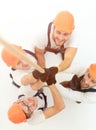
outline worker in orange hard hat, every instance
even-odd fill
[[[64,10],[66,11],[63,11],[59,12],[49,25],[48,27],[48,31],[47,33],[48,37],[47,37],[46,41],[44,41],[45,39],[46,38],[45,36],[43,41],[43,38],[40,43],[40,41],[35,42],[36,44],[35,49],[35,53],[38,59],[38,64],[43,67],[58,66],[57,67],[59,72],[62,71],[66,70],[71,64],[76,54],[77,50],[77,45],[75,45],[74,41],[70,41],[72,40],[71,37],[73,31],[75,27],[75,22],[73,14],[68,11]],[[50,58],[50,60],[48,63],[50,62],[51,65],[49,66],[48,66],[47,61],[46,57],[50,56],[47,54],[51,53],[52,55]],[[56,63],[56,59],[55,61],[54,57],[57,57],[55,58],[60,59],[58,63]],[[52,65],[51,59],[54,59],[54,63]],[[54,53],[55,56],[52,58],[52,57]],[[46,55],[43,54],[47,53],[46,54]],[[61,54],[61,58],[60,56]]]
[[[22,69],[26,70],[30,68],[29,64],[28,64],[23,61],[17,56],[16,56],[10,52],[7,48],[3,48],[2,52],[1,53],[2,60],[3,60],[8,67],[11,67],[15,69]],[[21,46],[13,45],[16,49],[22,53],[24,53],[26,56],[26,53],[22,48]]]
[[[32,98],[26,98],[22,100],[19,99],[19,101],[18,99],[16,103],[15,101],[9,109],[8,112],[8,116],[9,120],[13,122],[14,123],[19,123],[26,122],[27,118],[32,117],[33,111],[36,109],[37,105],[37,99],[34,97],[30,97]],[[24,103],[28,104],[28,106],[24,104]]]
[[[72,14],[70,12],[66,11],[61,11],[63,12],[58,13],[54,20],[53,21],[54,26],[60,31],[64,31],[68,33],[72,32],[74,28],[74,18]]]
[[[42,74],[42,72],[40,75],[38,71],[34,70],[35,68],[32,70],[30,66],[19,58],[19,57],[15,55],[6,48],[3,48],[1,55],[2,59],[6,64],[8,67],[12,67],[13,68],[11,74],[10,72],[10,76],[12,79],[12,84],[17,87],[19,88],[23,85],[26,86],[24,85],[29,85],[29,82],[32,86],[33,88],[33,85],[35,89],[40,89],[44,83],[42,82],[46,82],[49,86],[50,82],[56,83],[55,82],[55,75],[58,71],[57,68],[54,67],[56,66],[48,68],[45,69],[45,73]],[[26,52],[22,49],[22,47],[15,45],[11,45],[15,48],[20,52],[25,54],[26,56]],[[51,80],[47,78],[50,73],[50,75],[52,78],[53,76],[52,81]],[[33,57],[35,60],[36,62],[36,59],[37,58]],[[34,74],[31,73],[34,72]],[[29,52],[28,49],[27,51]]]
[[[44,95],[40,94],[40,96],[41,98],[38,97],[39,95],[38,96],[34,95],[36,96],[29,96],[33,93],[31,92],[30,94],[30,92],[27,88],[24,92],[26,93],[21,93],[21,95],[19,95],[19,99],[18,99],[12,104],[8,110],[8,119],[13,123],[18,124],[26,122],[32,124],[37,124],[41,122],[46,120],[46,119],[51,117],[63,110],[65,106],[63,99],[60,93],[54,84],[50,84],[52,85],[47,86],[50,91],[46,90],[52,94],[52,98],[51,96],[49,100],[49,96],[46,101],[46,103],[49,105],[46,107],[42,107],[46,105],[44,103],[45,97],[41,97]],[[52,101],[50,104],[50,99],[53,100],[53,104]],[[24,88],[26,88],[25,86]]]
[[[92,103],[96,102],[96,64],[94,64],[96,63],[92,64],[87,68],[89,69],[85,70],[85,73],[80,76],[77,75],[80,73],[77,73],[73,75],[71,80],[69,81],[64,81],[59,84],[61,84],[61,88],[63,86],[64,90],[63,88],[62,91],[64,95],[65,97],[65,95],[76,101],[76,100],[80,102],[83,102]],[[59,85],[58,89],[60,87]],[[82,70],[83,72],[83,69]]]
[[[5,47],[4,47],[1,52],[1,57],[3,61],[7,66],[11,68],[10,75],[10,76],[12,80],[12,84],[18,88],[21,88],[19,87],[23,84],[21,84],[21,80],[20,80],[22,76],[30,72],[30,73],[35,69],[29,65],[29,64],[22,60],[17,56],[12,53]],[[35,56],[34,57],[34,53],[28,50],[24,49],[20,46],[13,44],[12,45],[12,46],[22,53],[26,55],[35,63],[37,63],[37,60]],[[33,83],[37,81],[33,76],[33,79],[29,79],[32,80]]]

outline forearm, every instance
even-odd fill
[[[66,59],[60,63],[58,67],[58,72],[64,71],[65,70],[70,66],[71,62],[67,59]]]
[[[62,97],[58,90],[55,86],[54,84],[52,85],[49,86],[49,87],[52,94],[53,98],[54,105],[48,108],[43,111],[45,116],[45,118],[47,118],[52,117],[52,116],[57,114],[58,113],[62,110],[64,109],[65,105]]]
[[[42,49],[41,49],[37,47],[35,47],[35,56],[36,54],[38,64],[43,68],[45,67],[45,62],[44,51],[46,50]]]
[[[37,90],[42,88],[45,84],[45,82],[40,81],[42,80],[37,80],[37,82],[31,85],[30,85],[33,90]]]
[[[61,108],[65,106],[64,103],[62,96],[59,91],[54,84],[53,84],[49,86],[50,89],[53,97],[54,107],[58,108],[59,109],[63,109]],[[59,104],[59,105],[58,106],[58,104]]]
[[[69,67],[70,67],[71,64],[76,54],[77,50],[77,48],[69,47],[71,48],[67,48],[65,52],[64,59],[59,65],[58,68],[59,72],[63,71]]]
[[[21,83],[24,85],[29,85],[30,83],[33,84],[37,82],[37,79],[35,79],[32,73],[31,73],[24,75],[21,79]]]

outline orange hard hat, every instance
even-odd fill
[[[38,101],[36,97],[30,97],[26,98],[22,99],[24,98],[20,99],[18,99],[16,103],[15,101],[9,109],[8,112],[8,117],[11,122],[15,123],[19,123],[26,122],[28,118],[32,118],[33,113],[35,109],[36,109],[38,104],[37,103]],[[30,115],[31,113],[30,117],[27,117],[27,113],[26,115],[24,111],[24,106],[28,106],[25,104],[26,105],[23,104],[22,106],[22,102],[20,105],[20,101],[21,102],[25,100],[29,102],[30,105],[31,103],[30,108],[30,113],[31,111]],[[29,112],[29,109],[28,110]]]
[[[1,53],[2,60],[6,63],[7,66],[15,67],[20,60],[20,58],[11,53],[8,49],[7,51],[7,48],[3,48],[2,52]],[[25,53],[21,47],[16,45],[13,45],[16,49],[23,53]]]
[[[27,121],[26,116],[23,111],[21,106],[19,105],[21,104],[14,103],[10,108],[8,111],[8,117],[11,122],[16,123],[21,123],[26,121],[26,119]]]
[[[61,11],[61,12],[57,14],[57,15],[53,21],[54,26],[59,30],[61,31],[68,32],[69,33],[73,31],[74,27],[74,18],[72,14],[70,12],[66,11]]]
[[[96,64],[91,64],[89,68],[89,72],[93,79],[96,81]]]

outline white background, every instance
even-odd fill
[[[96,13],[95,0],[47,0],[49,1],[41,0],[33,0],[35,1],[29,0],[0,0],[0,36],[4,37],[7,40],[11,43],[15,43],[27,48],[28,50],[34,44],[32,41],[39,33],[42,37],[43,32],[47,31],[47,26],[50,21],[52,21],[55,16],[59,11],[64,10],[68,10],[73,13],[73,14],[75,18],[75,39],[79,46],[77,47],[79,48],[78,52],[78,56],[76,60],[78,59],[79,63],[83,63],[86,65],[92,62],[95,62],[96,58],[96,48],[95,50],[96,42],[95,34],[96,28]],[[66,101],[66,105],[67,103],[65,110],[57,115],[49,119],[41,124],[35,126],[31,126],[26,123],[18,125],[15,125],[10,122],[7,118],[7,112],[9,105],[12,102],[13,94],[15,99],[16,97],[16,90],[13,89],[10,84],[11,84],[10,80],[8,76],[9,70],[6,66],[2,61],[0,58],[0,129],[3,130],[9,129],[10,130],[17,130],[15,129],[22,130],[33,130],[31,129],[40,130],[47,130],[51,129],[56,130],[62,129],[67,130],[96,130],[95,121],[96,123],[96,104],[77,104],[71,101]],[[0,49],[2,49],[2,46],[0,46]],[[74,62],[75,64],[75,59]]]

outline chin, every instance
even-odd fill
[[[57,47],[58,46],[62,46],[63,44],[64,43],[56,42]]]

